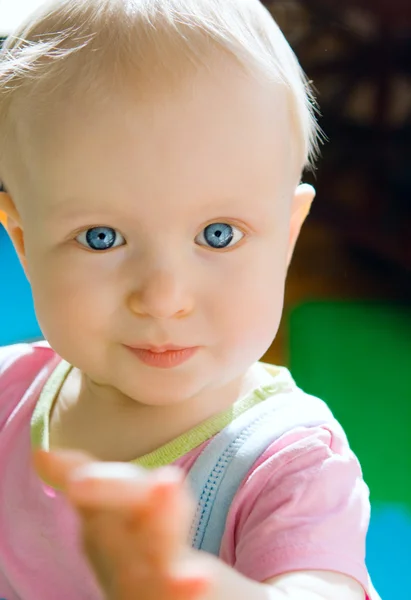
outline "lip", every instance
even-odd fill
[[[157,346],[149,344],[137,344],[139,345],[127,346],[133,349],[148,350],[155,353],[161,353],[169,351],[176,351],[185,350],[189,348],[185,346],[178,346],[171,344],[166,344],[161,346]]]
[[[160,347],[148,346],[145,347],[141,346],[138,347],[126,346],[142,363],[148,366],[156,368],[169,369],[179,366],[186,362],[196,354],[199,349],[198,347],[192,347],[184,348],[170,345]]]

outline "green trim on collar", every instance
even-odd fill
[[[244,412],[275,394],[292,389],[295,385],[287,369],[262,363],[258,363],[264,367],[265,375],[269,374],[272,378],[270,383],[265,377],[265,383],[237,401],[227,410],[206,420],[173,440],[157,449],[129,462],[151,469],[171,464],[192,450],[213,437]],[[49,452],[49,427],[51,411],[61,388],[73,367],[63,359],[54,370],[45,384],[39,398],[31,420],[31,440],[33,448],[40,448]]]

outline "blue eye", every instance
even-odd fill
[[[90,249],[99,251],[106,250],[119,246],[124,245],[125,241],[123,236],[113,228],[107,227],[93,227],[81,233],[76,237],[76,241],[85,246],[88,246]]]
[[[234,241],[235,245],[244,237],[244,233],[237,228],[226,223],[215,223],[209,225],[197,236],[196,241],[201,245],[208,245],[215,249],[223,249],[228,247]]]

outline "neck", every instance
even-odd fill
[[[130,461],[155,450],[210,418],[226,410],[242,397],[248,394],[261,383],[261,372],[257,364],[240,377],[217,389],[204,389],[194,398],[164,406],[151,406],[127,397],[117,390],[96,384],[74,367],[62,387],[51,416],[50,429],[50,448],[74,448],[88,452],[100,460],[117,461]]]

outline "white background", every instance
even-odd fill
[[[29,14],[39,6],[44,3],[44,0],[0,0],[0,35],[7,35],[11,31]]]

